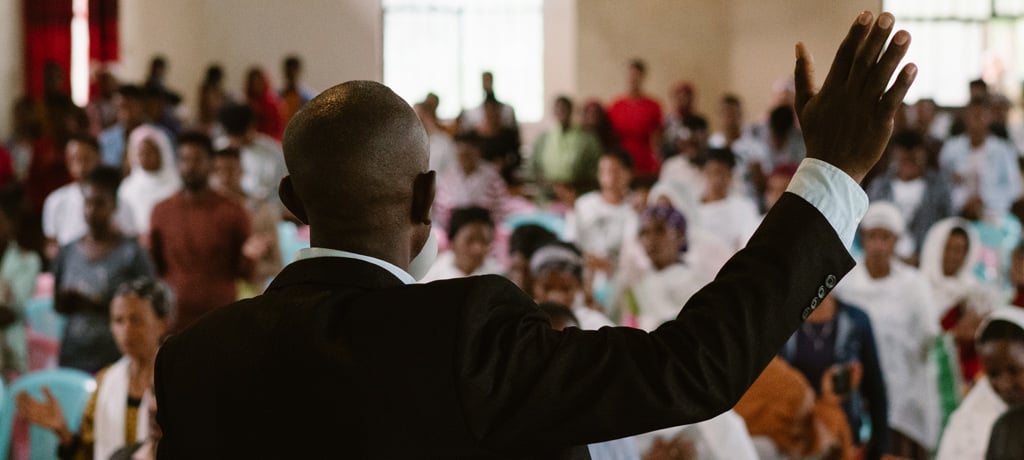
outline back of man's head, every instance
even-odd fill
[[[351,81],[330,88],[313,99],[291,120],[284,135],[283,148],[293,190],[304,208],[308,222],[316,231],[318,225],[329,226],[332,230],[362,234],[389,229],[396,231],[410,226],[414,185],[419,175],[428,172],[428,144],[425,130],[411,107],[388,87],[372,81]]]

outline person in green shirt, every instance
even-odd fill
[[[531,158],[532,169],[535,180],[545,195],[549,197],[553,196],[571,207],[575,197],[596,189],[597,185],[597,164],[602,151],[599,140],[591,133],[572,124],[573,104],[567,96],[560,96],[555,99],[553,108],[556,124],[545,131],[535,141]]]

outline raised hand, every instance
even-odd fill
[[[905,31],[896,32],[889,46],[885,44],[893,30],[894,18],[890,13],[882,13],[874,23],[871,12],[863,12],[858,17],[838,50],[831,68],[820,90],[815,90],[813,58],[802,42],[797,44],[795,77],[796,91],[796,110],[802,127],[808,157],[823,160],[839,168],[859,183],[879,159],[892,133],[894,116],[917,73],[917,68],[913,63],[903,67],[890,89],[885,89],[908,48],[911,36]]]

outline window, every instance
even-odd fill
[[[914,39],[906,60],[917,63],[921,71],[907,96],[908,102],[931,96],[940,105],[953,106],[964,105],[968,99],[968,82],[980,77],[986,81],[994,91],[1007,95],[1012,99],[1019,97],[1024,76],[1024,0],[884,0],[884,9],[896,15],[898,26],[910,32]]]
[[[542,0],[384,0],[384,82],[410,103],[420,102],[429,91],[440,97],[438,116],[453,119],[462,109],[475,107],[484,100],[479,78],[483,71],[492,71],[494,75],[494,90],[498,98],[514,107],[519,121],[539,121],[543,116],[543,21]]]

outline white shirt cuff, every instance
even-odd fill
[[[865,214],[868,206],[868,197],[859,184],[843,171],[824,161],[806,157],[799,166],[786,191],[798,195],[819,210],[835,230],[840,239],[848,249],[852,248],[858,225]]]

